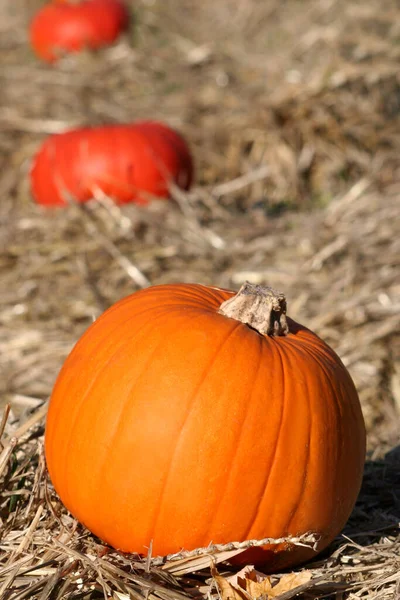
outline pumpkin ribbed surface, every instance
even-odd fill
[[[199,285],[178,284],[153,287],[133,294],[111,307],[88,329],[71,352],[58,377],[50,402],[46,428],[45,447],[48,467],[54,487],[71,513],[102,539],[122,551],[145,553],[152,539],[154,556],[219,543],[295,535],[312,531],[321,536],[320,550],[342,529],[352,509],[360,487],[365,451],[365,432],[358,397],[350,376],[336,354],[313,333],[288,318],[290,334],[280,338],[261,335],[249,326],[218,313],[219,305],[235,293]],[[293,564],[313,554],[305,548],[288,549],[280,548],[278,554],[281,565]],[[249,551],[258,563],[268,556],[259,549]]]

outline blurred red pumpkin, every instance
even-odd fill
[[[97,188],[120,204],[134,202],[147,205],[151,197],[168,198],[171,182],[185,190],[189,189],[193,173],[193,162],[188,146],[180,134],[166,125],[158,122],[143,121],[126,125],[109,125],[98,127],[84,127],[51,136],[45,140],[34,158],[30,174],[33,197],[38,204],[49,206],[61,206],[67,204],[69,199],[78,202],[90,201]]]
[[[119,0],[83,0],[77,3],[73,3],[66,0],[56,0],[55,2],[45,5],[36,15],[33,19],[30,26],[30,36],[31,44],[37,56],[46,61],[53,62],[65,53],[78,52],[84,49],[96,49],[113,43],[124,29],[128,28],[129,16],[126,6]]]

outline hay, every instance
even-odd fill
[[[26,43],[26,26],[39,1],[4,2],[0,8],[0,220],[0,262],[2,289],[0,300],[0,406],[10,402],[12,410],[4,422],[0,461],[0,597],[6,600],[60,598],[189,598],[218,595],[205,562],[160,565],[113,552],[80,527],[61,507],[48,481],[42,451],[45,403],[64,358],[83,331],[107,306],[144,285],[189,280],[238,289],[244,280],[271,285],[287,294],[289,314],[321,335],[340,355],[358,387],[367,427],[369,454],[361,497],[345,530],[319,560],[307,566],[313,577],[302,597],[395,598],[400,589],[400,458],[398,453],[400,417],[400,227],[399,44],[399,8],[394,0],[349,3],[311,0],[284,2],[210,0],[200,3],[147,0],[132,2],[136,22],[131,33],[117,45],[100,53],[65,59],[56,69],[42,65],[33,57]],[[117,207],[99,193],[92,204],[45,212],[31,203],[27,177],[31,157],[45,135],[79,124],[126,121],[139,118],[163,119],[184,132],[196,156],[198,186],[187,195],[174,190],[174,203],[156,202],[148,208]]]

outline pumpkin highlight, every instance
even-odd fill
[[[104,46],[112,44],[129,25],[129,14],[125,5],[119,0],[83,0],[79,2],[72,2],[65,0],[60,0],[45,5],[37,12],[30,25],[30,39],[32,47],[37,56],[43,60],[52,63],[56,62],[63,55],[69,53],[75,53],[85,49],[96,50]]]
[[[286,302],[273,303],[269,290],[245,286],[236,297],[232,291],[192,284],[158,285],[138,292],[116,303],[91,325],[68,356],[57,379],[50,401],[45,438],[45,452],[51,480],[62,501],[72,514],[99,537],[121,551],[145,554],[152,540],[154,556],[231,542],[314,533],[320,538],[319,552],[339,533],[352,511],[361,483],[365,453],[365,430],[357,392],[347,371],[334,351],[309,330],[285,316]],[[248,549],[239,560],[266,565],[267,569],[293,566],[315,555],[313,549],[287,544]],[[270,323],[269,335],[261,333],[239,319],[251,306]]]
[[[68,201],[85,202],[92,199],[97,188],[120,204],[134,202],[147,205],[152,197],[168,198],[172,183],[186,190],[190,187],[193,175],[193,164],[190,151],[184,139],[175,131],[162,123],[147,121],[124,125],[108,125],[100,127],[84,127],[51,136],[45,140],[34,158],[30,174],[32,194],[37,203],[46,206],[65,206]]]

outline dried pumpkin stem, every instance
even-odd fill
[[[222,315],[238,320],[250,326],[260,333],[272,336],[283,336],[289,334],[289,329],[286,317],[286,300],[285,295],[267,286],[255,285],[246,281],[235,296],[222,303],[218,311]]]

